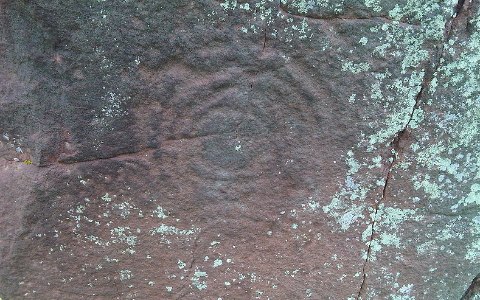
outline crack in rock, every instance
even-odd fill
[[[420,27],[420,24],[414,24],[397,20],[392,19],[386,16],[364,16],[366,17],[359,16],[337,15],[329,16],[325,16],[325,17],[308,14],[302,14],[294,12],[289,11],[287,6],[283,4],[279,4],[279,11],[287,15],[294,17],[306,18],[310,20],[325,21],[332,21],[336,20],[343,21],[353,21],[372,20],[372,21],[376,20],[381,21],[385,23],[392,23],[394,22],[403,25],[407,26]]]
[[[480,297],[480,272],[472,281],[470,285],[467,289],[464,294],[460,300],[472,300],[479,299]]]
[[[464,0],[458,0],[458,1],[454,9],[454,13],[452,17],[449,22],[448,22],[445,30],[445,34],[446,38],[445,38],[444,42],[448,42],[450,38],[456,22],[457,21],[459,16],[468,11],[473,0],[468,0],[468,3]],[[443,52],[444,46],[443,42],[441,46],[442,50],[442,54]]]
[[[185,279],[187,279],[187,283],[186,281],[180,288],[178,292],[178,297],[175,299],[183,299],[188,292],[184,292],[185,289],[190,286],[190,282],[188,282],[192,273],[193,268],[196,261],[196,254],[198,246],[198,241],[200,237],[200,232],[194,239],[193,248],[191,252],[191,259],[189,265],[188,264],[187,274],[185,275]]]
[[[395,149],[398,148],[399,143],[400,139],[398,137],[393,143],[394,154],[391,162],[388,167],[384,185],[382,192],[382,196],[381,200],[376,202],[374,215],[372,219],[371,228],[371,232],[367,250],[366,258],[362,268],[362,282],[356,298],[357,300],[360,299],[365,287],[367,275],[366,270],[367,265],[369,261],[371,253],[371,246],[373,242],[375,233],[375,227],[380,204],[386,200],[386,193],[389,182],[394,165],[397,161],[398,155]]]
[[[371,246],[375,237],[375,228],[380,204],[386,202],[386,194],[395,164],[400,160],[403,150],[402,141],[408,137],[410,133],[410,124],[414,117],[416,111],[420,106],[424,95],[428,87],[433,79],[439,68],[445,51],[445,45],[450,39],[458,16],[468,9],[465,0],[459,0],[456,5],[451,19],[446,24],[444,37],[437,47],[437,56],[432,65],[433,66],[430,70],[426,71],[423,80],[420,90],[416,96],[414,106],[413,106],[408,120],[403,129],[396,133],[390,145],[392,152],[392,156],[388,159],[391,161],[388,166],[384,182],[381,199],[376,201],[374,213],[371,224],[371,232],[367,250],[366,258],[362,268],[362,281],[356,299],[361,299],[365,289],[367,276],[366,268],[370,260],[371,252]],[[477,286],[480,285],[480,274],[472,281],[472,285],[466,293],[471,289],[473,285]],[[469,300],[471,298],[465,298],[465,300]],[[470,4],[472,0],[468,0]]]
[[[147,154],[154,151],[157,149],[140,149],[142,150],[135,151],[116,154],[112,155],[113,156],[87,158],[79,160],[71,157],[69,157],[66,159],[61,159],[57,161],[58,164],[65,165],[71,165],[90,162],[97,161],[114,159],[118,159],[135,156],[138,156],[142,154],[149,155]],[[50,165],[46,165],[47,168]],[[44,166],[39,166],[42,167],[46,167]]]
[[[266,47],[267,37],[267,27],[265,27],[264,30],[264,34],[263,45],[262,52],[264,52]]]
[[[56,164],[69,165],[103,160],[118,159],[139,156],[144,154],[146,156],[160,149],[161,147],[157,148],[145,148],[134,151],[115,154],[109,156],[101,157],[92,157],[84,158],[68,157],[61,159],[57,160]],[[237,132],[229,132],[214,134],[208,134],[187,136],[167,138],[161,142],[168,143],[199,140],[211,137],[226,137],[235,135],[241,138],[242,136],[238,135]],[[42,165],[39,167],[47,167],[50,165]]]

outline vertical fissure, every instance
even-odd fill
[[[392,154],[389,158],[390,163],[388,164],[387,171],[385,176],[381,199],[375,203],[375,209],[371,223],[371,229],[366,256],[362,269],[362,281],[356,298],[357,300],[361,299],[366,287],[367,276],[367,267],[371,257],[372,245],[375,238],[377,221],[380,204],[385,202],[387,197],[387,192],[394,167],[401,157],[403,151],[402,146],[402,141],[409,135],[410,129],[410,125],[415,116],[416,111],[420,106],[428,87],[438,71],[445,51],[445,45],[450,39],[457,19],[464,11],[468,9],[468,4],[473,0],[459,0],[454,8],[453,14],[451,18],[446,24],[444,33],[444,37],[440,43],[436,48],[436,57],[433,61],[432,67],[425,71],[424,77],[420,89],[415,98],[415,102],[410,112],[408,120],[403,128],[396,133],[390,145]]]
[[[262,52],[265,51],[267,39],[267,26],[264,27],[264,32],[263,45]]]
[[[371,256],[371,249],[375,234],[375,225],[376,225],[379,208],[381,203],[385,202],[387,189],[393,168],[393,167],[397,160],[398,156],[396,155],[395,148],[398,148],[397,144],[399,143],[399,139],[395,139],[393,143],[394,143],[393,148],[394,153],[390,163],[388,167],[382,192],[382,196],[381,200],[376,202],[375,206],[375,210],[373,216],[371,224],[371,231],[366,254],[366,258],[363,265],[362,270],[362,282],[356,298],[358,300],[361,296],[365,288],[366,281],[367,275],[366,268]]]
[[[200,237],[200,232],[194,239],[193,244],[193,248],[191,252],[191,258],[189,263],[188,264],[188,268],[186,269],[187,273],[185,276],[186,279],[191,279],[192,275],[193,272],[194,274],[194,267],[196,260],[196,254],[198,246],[198,241]],[[186,294],[184,291],[190,284],[191,283],[187,281],[182,285],[177,293],[177,295],[178,295],[176,299],[182,299],[184,298]]]

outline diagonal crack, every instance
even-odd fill
[[[175,299],[182,299],[184,298],[186,294],[184,291],[186,288],[190,286],[190,282],[188,280],[191,278],[193,270],[196,260],[196,254],[198,247],[198,241],[200,238],[200,232],[194,239],[193,244],[193,248],[191,251],[191,257],[190,262],[188,265],[187,274],[185,275],[185,279],[187,279],[187,283],[186,281],[180,288],[178,292],[178,297]]]
[[[362,268],[362,282],[356,298],[358,300],[362,295],[365,288],[366,281],[367,275],[366,268],[371,256],[371,247],[374,239],[375,233],[375,227],[380,204],[384,202],[386,198],[386,193],[389,182],[394,164],[397,160],[398,156],[394,154],[393,159],[389,165],[384,185],[382,192],[382,196],[381,200],[376,202],[374,215],[372,219],[371,228],[371,232],[366,255],[366,258]]]
[[[480,296],[480,272],[472,281],[470,285],[465,292],[461,299],[462,300],[470,300],[479,299],[476,297]]]
[[[372,244],[375,238],[375,230],[380,204],[385,202],[387,197],[387,191],[395,164],[400,160],[403,152],[403,148],[402,143],[404,139],[408,138],[410,131],[410,125],[415,115],[416,110],[419,108],[429,85],[436,75],[439,69],[445,50],[445,45],[450,39],[459,15],[468,9],[465,0],[458,0],[451,18],[446,24],[444,33],[444,37],[440,43],[436,48],[436,58],[433,62],[432,66],[429,70],[425,71],[424,77],[420,89],[415,98],[415,103],[412,108],[408,120],[403,128],[396,133],[390,145],[393,154],[388,159],[390,162],[388,166],[384,182],[381,199],[375,203],[375,210],[371,224],[371,231],[367,251],[366,258],[362,268],[362,281],[356,299],[361,299],[365,289],[367,276],[366,268],[370,259],[372,247]],[[468,0],[470,4],[472,0]]]

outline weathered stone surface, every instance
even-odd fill
[[[0,0],[0,188],[0,298],[5,299],[452,299],[480,297],[472,280],[480,270],[480,158],[478,151],[480,112],[480,13],[477,1],[272,1],[131,1]]]

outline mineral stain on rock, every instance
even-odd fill
[[[477,299],[480,263],[480,157],[478,151],[480,120],[480,4],[476,1],[391,1],[387,0],[341,1],[318,0],[84,1],[0,1],[0,299]]]

